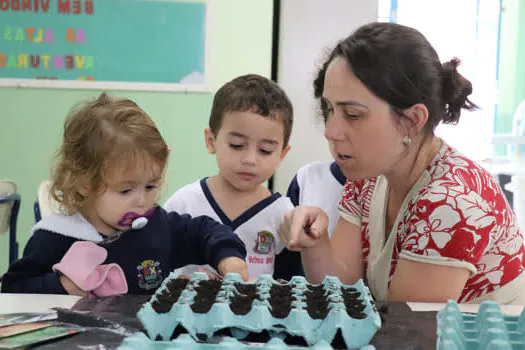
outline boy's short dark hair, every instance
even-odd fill
[[[284,127],[284,148],[288,145],[293,123],[293,108],[291,102],[282,88],[272,81],[262,76],[255,74],[249,74],[238,77],[223,85],[215,94],[209,121],[209,129],[216,135],[221,126],[224,115],[228,112],[239,112],[250,111],[265,117],[282,120]]]

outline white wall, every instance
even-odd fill
[[[474,112],[462,111],[460,120],[457,125],[439,125],[436,130],[436,134],[468,157],[477,161],[483,160],[492,155],[492,147],[488,141],[494,130],[494,107],[497,101],[497,89],[498,83],[496,79],[497,71],[498,20],[499,0],[460,0],[423,1],[419,0],[398,0],[398,6],[397,15],[398,23],[412,27],[422,32],[436,50],[442,62],[447,61],[454,57],[460,58],[462,62],[459,68],[460,73],[473,83],[473,93],[469,98],[482,108]],[[442,25],[445,17],[448,25]]]
[[[288,94],[294,106],[294,125],[290,143],[292,148],[274,176],[274,190],[284,194],[295,173],[301,166],[316,160],[326,160],[331,159],[327,143],[323,135],[324,126],[317,114],[317,110],[313,95],[312,83],[318,66],[329,51],[339,40],[347,36],[358,27],[363,24],[377,20],[378,8],[377,0],[281,0],[281,7],[279,58],[278,67],[279,71],[278,82]]]

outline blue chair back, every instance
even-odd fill
[[[52,183],[50,180],[44,180],[39,184],[37,198],[33,205],[33,209],[35,222],[39,222],[42,218],[51,214],[58,214],[62,213],[61,209],[60,204],[55,201],[50,194],[50,190]]]
[[[37,199],[34,203],[33,207],[35,223],[40,221],[42,217],[41,214],[39,202]]]
[[[18,246],[16,230],[17,226],[17,221],[21,202],[21,198],[17,191],[17,187],[14,182],[7,180],[0,180],[0,234],[7,232],[9,232],[9,264],[13,263],[14,261],[18,259]]]

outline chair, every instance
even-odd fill
[[[5,180],[0,180],[0,234],[9,231],[9,264],[13,263],[14,261],[18,259],[18,244],[16,234],[16,228],[18,215],[20,207],[21,199],[20,195],[17,192],[17,186],[13,181]]]
[[[44,217],[48,215],[56,213],[60,213],[60,205],[54,200],[50,194],[51,181],[47,180],[41,182],[38,188],[38,192],[37,199],[34,204],[34,212],[35,222],[40,221]]]

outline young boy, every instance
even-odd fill
[[[303,275],[300,253],[288,251],[280,240],[278,232],[279,224],[285,213],[293,208],[291,201],[277,193],[272,193],[263,185],[270,177],[290,149],[288,145],[293,123],[293,109],[290,101],[283,90],[275,83],[259,75],[250,74],[238,77],[227,83],[219,89],[214,98],[209,123],[209,128],[205,129],[205,142],[208,152],[215,155],[219,170],[217,174],[182,187],[167,201],[164,207],[167,211],[175,211],[180,214],[207,215],[220,222],[231,227],[245,244],[247,251],[246,261],[250,278],[255,278],[261,274],[272,274],[275,279],[289,280],[293,275]],[[184,275],[189,275],[199,268],[192,265],[176,271]],[[207,265],[208,272],[217,273]]]
[[[329,219],[328,233],[330,238],[339,218],[338,209],[338,204],[341,199],[346,178],[335,161],[329,161],[319,162],[310,163],[300,168],[294,177],[288,188],[287,195],[295,206],[302,205],[319,207],[325,211]]]

